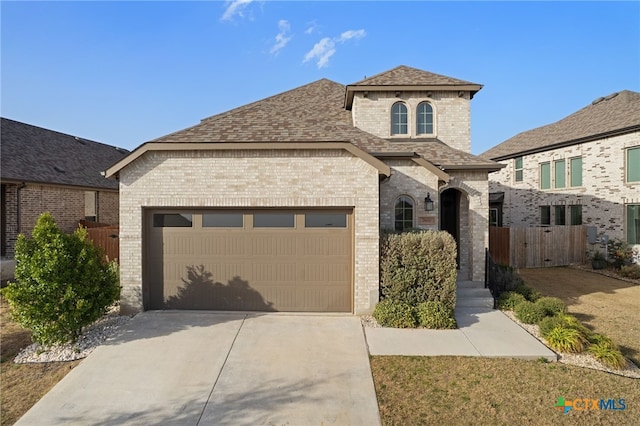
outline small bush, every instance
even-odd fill
[[[622,266],[619,272],[619,274],[623,277],[629,278],[632,279],[640,279],[640,265],[636,264],[626,266]]]
[[[544,308],[532,302],[528,301],[524,301],[516,305],[514,309],[514,313],[517,318],[524,323],[529,324],[536,324],[542,320],[546,316],[546,312]]]
[[[517,304],[518,304],[527,300],[522,294],[511,291],[506,292],[501,294],[498,300],[498,308],[504,310],[513,310]]]
[[[374,309],[373,316],[381,326],[385,327],[402,328],[415,328],[417,323],[415,315],[415,309],[410,305],[404,302],[386,299],[378,303]]]
[[[570,328],[561,326],[557,326],[550,331],[545,338],[551,347],[552,348],[560,352],[571,353],[579,353],[584,351],[588,344],[588,341],[584,335],[578,330],[574,328]]]
[[[541,297],[541,294],[536,290],[523,284],[521,284],[512,290],[518,293],[523,295],[528,301],[534,302]]]
[[[449,233],[442,231],[422,231],[397,234],[383,234],[381,240],[381,253],[380,272],[381,276],[380,289],[382,298],[401,301],[416,307],[419,303],[430,301],[440,301],[448,308],[453,309],[456,301],[456,242]]]
[[[618,239],[614,239],[609,241],[607,246],[608,250],[608,256],[610,264],[616,269],[620,269],[624,266],[632,263],[633,255],[633,251],[630,245],[626,241]]]
[[[535,303],[540,306],[544,308],[547,316],[552,316],[564,313],[565,309],[565,305],[563,301],[556,297],[540,297]]]
[[[105,313],[106,309],[116,301],[120,293],[116,263],[102,263],[102,253],[87,237],[86,229],[80,228],[70,235],[64,233],[58,228],[51,214],[44,213],[39,218],[33,230],[31,240],[20,234],[15,246],[16,265],[15,280],[2,290],[2,295],[8,300],[12,317],[17,323],[31,330],[33,340],[42,344],[62,343],[76,339],[84,326],[91,324]]]
[[[524,281],[519,275],[513,267],[503,265],[499,265],[496,269],[495,278],[495,283],[497,288],[502,292],[508,291],[512,291],[516,288],[520,286],[524,285]]]
[[[542,319],[538,324],[540,333],[545,339],[550,331],[557,327],[561,327],[570,328],[565,320],[564,315],[556,315],[552,316],[548,316]]]
[[[426,328],[435,329],[452,329],[457,327],[457,326],[453,310],[446,307],[443,303],[436,301],[432,301],[428,302],[423,302],[416,307],[416,313],[419,325]]]
[[[590,345],[587,350],[591,354],[602,363],[607,366],[614,369],[623,369],[627,364],[627,360],[616,346],[605,341],[601,341],[601,342]]]
[[[587,337],[591,345],[599,345],[608,346],[612,348],[617,349],[618,348],[616,344],[608,337],[597,333],[594,333]]]

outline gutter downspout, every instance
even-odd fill
[[[20,194],[21,190],[25,188],[27,186],[25,182],[22,182],[18,187],[16,192],[17,214],[17,233],[16,238],[21,232],[21,199]]]

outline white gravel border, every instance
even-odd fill
[[[95,348],[117,334],[122,326],[128,323],[131,317],[119,315],[119,307],[115,306],[110,309],[108,313],[91,325],[86,328],[76,342],[61,345],[45,346],[34,343],[22,349],[14,359],[14,363],[40,363],[72,361],[84,358],[90,354]]]

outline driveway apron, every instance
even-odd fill
[[[380,425],[379,415],[363,332],[358,317],[350,316],[165,311],[161,312],[145,312],[134,317],[118,337],[99,347],[60,382],[19,420],[18,425],[120,425],[124,424],[227,425]]]

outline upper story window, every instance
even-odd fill
[[[418,105],[417,112],[417,134],[434,134],[433,115],[433,108],[431,104],[427,102],[423,102]]]
[[[564,159],[562,160],[558,160],[554,161],[554,188],[566,188],[566,164]]]
[[[399,135],[408,134],[408,113],[407,108],[405,104],[401,102],[397,102],[392,106],[391,115],[391,135]]]
[[[583,158],[579,157],[569,159],[570,171],[569,169],[570,177],[570,187],[582,187],[582,159]]]
[[[550,189],[551,187],[551,169],[550,164],[549,162],[545,162],[540,164],[540,189]]]
[[[407,229],[413,228],[414,204],[413,200],[406,196],[402,196],[397,199],[395,205],[394,226],[396,231],[401,232]]]
[[[522,182],[523,180],[523,157],[519,156],[521,157],[516,157],[514,160],[515,182]]]
[[[636,147],[630,148],[626,150],[626,183],[636,182],[640,182],[640,147]]]

